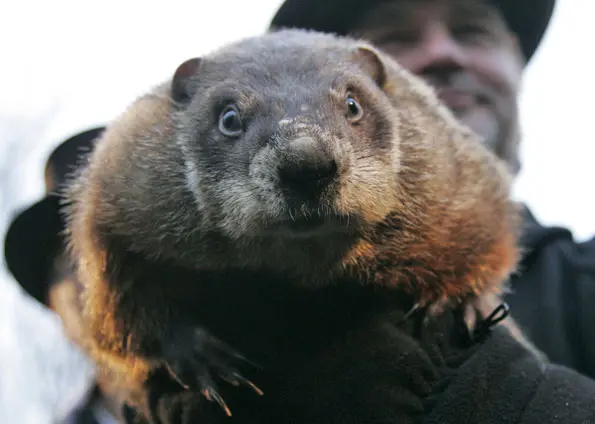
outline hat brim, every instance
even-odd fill
[[[48,195],[24,210],[17,215],[11,223],[6,233],[4,244],[4,251],[7,268],[25,291],[42,304],[47,304],[48,273],[56,251],[60,248],[62,242],[59,234],[63,228],[63,221],[60,215],[59,197],[54,195]]]
[[[325,1],[317,0],[285,0],[277,11],[270,24],[270,31],[282,28],[299,28],[346,35],[354,19],[380,0],[329,0]],[[539,45],[547,28],[552,15],[556,0],[491,0],[501,11],[510,28],[517,36],[527,61],[532,57]]]
[[[9,226],[4,239],[4,254],[7,267],[13,276],[26,292],[41,303],[46,304],[47,294],[49,287],[48,273],[56,254],[63,248],[63,240],[61,234],[64,227],[64,222],[60,212],[60,198],[57,192],[57,187],[61,186],[67,176],[71,172],[79,165],[78,159],[87,152],[91,150],[94,143],[106,127],[99,126],[75,134],[58,144],[50,155],[46,164],[46,190],[48,194],[40,200],[16,214]]]

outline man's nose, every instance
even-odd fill
[[[420,40],[414,51],[411,52],[407,66],[413,73],[423,75],[439,69],[459,69],[465,67],[467,59],[465,50],[453,37],[450,31],[443,26],[436,26],[427,29]]]

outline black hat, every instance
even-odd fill
[[[77,134],[69,138],[57,146],[52,152],[47,160],[44,174],[46,190],[46,195],[40,200],[16,215],[10,224],[6,233],[4,243],[4,251],[7,268],[27,293],[45,305],[48,286],[47,274],[55,255],[63,245],[60,235],[64,226],[63,218],[59,212],[60,205],[58,191],[75,168],[81,155],[91,151],[93,143],[105,127],[97,127]]]
[[[353,20],[364,11],[380,1],[374,0],[285,0],[271,21],[271,30],[282,28],[302,28],[344,35],[348,32]],[[555,0],[491,0],[500,10],[511,30],[517,34],[523,52],[528,62],[537,49],[548,25],[554,9]]]

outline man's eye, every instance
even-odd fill
[[[489,33],[488,29],[484,26],[477,24],[472,24],[470,23],[468,24],[459,25],[451,29],[452,35],[457,38],[482,37]]]

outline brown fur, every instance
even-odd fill
[[[298,31],[283,31],[224,47],[207,58],[191,81],[202,94],[180,110],[171,94],[170,81],[134,102],[103,134],[84,169],[70,188],[68,213],[71,251],[85,288],[85,325],[91,337],[91,353],[101,365],[120,373],[132,391],[161,358],[161,347],[178,315],[177,302],[192,295],[194,289],[183,281],[154,281],[145,272],[149,264],[169,263],[177,269],[199,272],[235,270],[283,276],[280,283],[313,289],[351,280],[412,293],[422,305],[455,303],[500,294],[507,276],[514,271],[519,253],[516,244],[519,221],[517,207],[509,198],[510,177],[506,168],[468,129],[460,125],[426,85],[367,43]],[[243,81],[250,75],[257,88],[240,98],[239,104],[246,109],[267,107],[271,140],[292,140],[304,134],[317,136],[323,148],[339,162],[340,180],[318,210],[290,210],[266,177],[282,155],[280,145],[259,147],[249,151],[250,179],[240,172],[240,164],[228,163],[216,178],[204,167],[227,147],[218,139],[207,146],[197,139],[199,130],[187,127],[190,110],[205,127],[210,106],[207,101],[218,87]],[[317,213],[326,218],[337,215],[338,225],[325,227],[312,237],[301,237],[270,229],[271,222]],[[341,108],[345,93],[340,75],[355,83],[355,96],[367,114],[359,125],[346,128],[332,112]],[[303,98],[301,113],[286,118],[288,97],[271,97],[266,85],[286,87],[289,83],[299,86],[296,98]],[[258,202],[255,193],[266,185],[270,197]],[[125,262],[127,251],[144,259]],[[287,74],[295,77],[287,83],[274,79]],[[239,86],[254,88],[244,81]],[[318,81],[307,89],[308,81]]]

